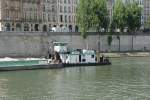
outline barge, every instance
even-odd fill
[[[8,59],[4,60],[6,59],[1,60],[0,58],[0,71],[8,71],[23,70],[27,70],[44,69],[56,69],[60,68],[75,67],[79,67],[94,66],[111,65],[111,63],[107,57],[105,58],[102,54],[101,58],[98,52],[98,54],[93,50],[78,49],[74,50],[68,50],[68,49],[66,45],[68,44],[66,43],[55,42],[54,45],[53,49],[53,53],[50,51],[52,51],[51,49],[48,53],[48,57],[47,58],[27,59],[11,59],[13,58]]]
[[[80,67],[95,66],[110,65],[111,65],[111,62],[91,63],[59,63],[57,64],[49,63],[49,60],[45,60],[47,59],[43,60],[26,60],[10,61],[0,61],[0,71],[10,71],[25,70],[29,70],[44,69],[58,69],[72,67]]]

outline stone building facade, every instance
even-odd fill
[[[79,2],[79,0],[0,0],[0,31],[53,31],[53,28],[58,29],[61,31],[65,30],[67,32],[76,32],[79,30],[76,21],[76,11],[77,5]],[[150,0],[138,0],[140,5],[143,7],[141,19],[141,23],[144,27],[147,22],[149,18],[150,14]],[[110,21],[112,20],[114,3],[115,3],[115,0],[107,0],[107,5],[110,17]]]
[[[143,13],[144,15],[143,14],[144,22],[146,25],[149,19],[150,21],[150,0],[143,0],[143,5],[144,5],[143,9]]]
[[[58,7],[58,13],[59,11],[58,18],[58,22],[60,27],[65,27],[63,28],[68,27],[69,31],[78,31],[78,28],[76,24],[76,11],[77,5],[79,1],[80,0],[59,0]]]
[[[52,31],[52,28],[55,27],[59,28],[59,27],[68,29],[68,31],[77,31],[78,29],[77,25],[76,24],[76,20],[75,16],[78,0],[0,0],[0,31]]]
[[[22,18],[22,4],[21,0],[1,0],[0,5],[0,30],[15,31],[19,31],[21,29],[22,25],[21,26]]]

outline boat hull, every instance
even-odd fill
[[[107,65],[111,65],[111,63],[109,62],[101,62],[99,63],[64,63],[63,66],[66,67],[83,67],[86,66],[84,67],[89,66],[98,66]]]
[[[0,71],[12,71],[25,70],[31,70],[44,69],[57,69],[65,67],[62,65],[64,64],[50,64],[46,65],[48,64],[44,64],[42,65],[38,65],[24,66],[19,66],[5,67],[0,67]]]
[[[109,62],[104,62],[102,63],[67,63],[53,64],[42,64],[28,65],[23,65],[13,66],[13,64],[10,68],[10,66],[5,66],[1,67],[3,66],[0,67],[0,71],[10,71],[25,70],[30,70],[45,69],[58,69],[72,67],[82,67],[95,66],[110,65],[112,64]]]

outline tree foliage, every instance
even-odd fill
[[[141,25],[141,9],[142,9],[139,5],[138,7],[138,3],[134,1],[132,2],[127,3],[126,8],[126,22],[129,32],[134,32],[140,29]]]
[[[125,16],[126,18],[125,13],[125,7],[122,1],[123,0],[116,0],[115,3],[115,5],[113,11],[113,20],[111,26],[112,24],[114,29],[120,29],[118,30],[123,31],[124,28],[126,24],[126,23],[125,19],[126,21]]]
[[[107,6],[107,0],[92,0],[92,3],[91,0],[80,0],[79,3],[77,10],[77,22],[83,38],[86,38],[88,34],[87,32],[92,28],[93,29],[98,31],[96,32],[101,32],[102,29],[107,30],[110,24],[109,16]],[[113,10],[113,17],[111,22],[111,26],[112,30],[114,30],[119,29],[120,31],[119,35],[125,28],[127,28],[129,32],[133,32],[138,30],[140,28],[141,24],[141,8],[136,1],[132,0],[128,0],[125,2],[122,1],[124,0],[116,0],[115,3]]]
[[[81,32],[81,36],[82,34],[83,38],[86,38],[87,36],[87,32],[88,32],[90,28],[95,29],[96,29],[99,33],[100,29],[104,28],[106,30],[108,28],[109,20],[107,7],[106,2],[106,0],[93,0],[91,3],[91,0],[80,0],[77,11],[77,20],[79,27],[79,28]]]
[[[108,29],[109,23],[109,16],[107,6],[106,0],[94,0],[94,4],[92,8],[93,8],[92,12],[93,16],[93,25],[96,29],[99,33],[100,32],[102,28],[103,29],[106,31]]]
[[[80,0],[79,3],[77,10],[77,22],[79,26],[80,32],[81,30],[81,34],[83,38],[86,38],[87,32],[90,27],[91,23],[91,17],[90,13],[91,15],[90,1],[91,0]]]
[[[119,29],[121,33],[122,32],[124,31],[122,30],[126,27],[127,27],[129,32],[137,31],[140,28],[141,24],[141,8],[136,1],[132,0],[127,0],[125,3],[121,0],[116,0],[113,12],[113,18],[112,25],[113,25],[112,27],[116,29]]]

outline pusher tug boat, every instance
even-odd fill
[[[98,66],[107,65],[111,65],[111,63],[108,58],[103,56],[103,54],[100,58],[99,53],[95,53],[97,52],[93,50],[80,49],[72,50],[68,50],[67,45],[67,43],[55,42],[52,44],[54,45],[53,50],[54,48],[53,52],[49,52],[47,58],[26,58],[22,59],[6,58],[0,59],[0,71],[10,71],[23,70],[27,70],[44,69],[55,69],[60,68],[73,67],[77,67]]]

